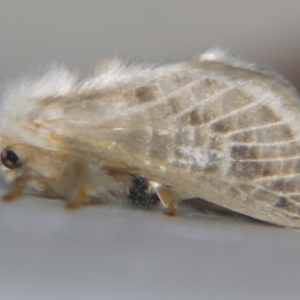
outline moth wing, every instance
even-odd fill
[[[300,151],[299,134],[300,124],[299,119],[300,107],[299,96],[295,90],[285,81],[274,74],[221,63],[207,62],[202,66],[207,75],[190,89],[192,99],[197,98],[198,102],[176,114],[178,129],[175,139],[176,149],[170,162],[178,167],[174,174],[179,175],[178,169],[184,169],[187,175],[181,174],[181,181],[176,181],[172,185],[212,202],[228,208],[262,220],[283,225],[300,226],[299,213],[300,187]]]
[[[115,142],[111,154],[115,162],[120,152],[123,157],[119,162],[136,168],[141,176],[173,187],[194,196],[202,198],[222,206],[265,221],[288,226],[300,226],[299,213],[300,187],[300,144],[299,140],[300,124],[298,117],[300,112],[299,96],[289,84],[277,75],[251,68],[213,61],[194,61],[178,72],[167,70],[172,75],[162,76],[134,89],[133,104],[124,111],[123,117],[110,119],[110,128],[99,129],[99,139],[111,146],[111,142]]]
[[[45,110],[46,117],[40,115],[41,122],[53,132],[50,149],[69,152],[73,155],[94,157],[106,167],[128,169],[150,180],[171,186],[185,193],[205,199],[211,202],[262,220],[279,224],[300,227],[299,212],[300,188],[300,145],[299,141],[300,127],[299,115],[300,109],[299,95],[287,82],[274,72],[261,70],[252,65],[234,60],[219,60],[208,56],[172,65],[155,67],[127,68],[117,65],[114,69],[84,83],[75,90],[75,95],[71,93],[59,99],[49,97],[45,103],[49,108],[49,102],[53,107],[54,121],[44,122],[50,111]]]

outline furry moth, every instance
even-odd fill
[[[86,203],[110,200],[126,202],[132,179],[136,176],[147,179],[152,190],[158,197],[166,210],[166,214],[176,214],[178,203],[183,200],[197,197],[231,210],[264,221],[284,226],[300,227],[300,99],[295,89],[277,73],[237,59],[219,50],[213,50],[189,60],[164,65],[138,64],[126,64],[117,59],[106,60],[99,64],[94,75],[81,80],[76,73],[63,67],[54,67],[42,76],[24,80],[8,87],[3,94],[0,105],[0,147],[3,176],[12,183],[11,190],[1,198],[8,200],[17,198],[28,186],[46,195],[63,197],[69,207],[79,206]]]

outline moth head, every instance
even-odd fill
[[[0,151],[1,162],[4,176],[7,181],[12,182],[12,194],[14,194],[14,187],[17,192],[20,185],[24,186],[27,190],[36,192],[40,195],[48,196],[52,196],[72,199],[77,197],[77,193],[81,190],[77,188],[83,186],[87,192],[89,197],[97,197],[117,200],[126,198],[127,189],[131,182],[131,177],[126,170],[112,169],[108,169],[102,168],[101,162],[96,163],[93,159],[73,157],[69,154],[63,154],[58,151],[43,149],[35,146],[24,144],[9,144],[2,146],[0,142],[1,147]]]
[[[1,166],[3,171],[3,175],[6,180],[13,183],[18,178],[22,178],[22,181],[25,183],[26,187],[30,187],[37,191],[44,191],[48,194],[56,189],[58,178],[60,178],[62,171],[66,165],[66,161],[64,156],[57,152],[43,149],[30,145],[5,142],[7,143],[1,143],[0,150]]]

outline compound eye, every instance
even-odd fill
[[[3,165],[9,169],[14,169],[19,168],[22,166],[22,162],[21,161],[15,152],[11,150],[6,148],[7,149],[3,149],[1,153],[1,161]]]

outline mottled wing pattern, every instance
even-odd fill
[[[27,185],[37,182],[42,186],[50,187],[64,194],[65,185],[64,171],[80,162],[89,172],[89,177],[96,180],[91,190],[99,191],[111,181],[109,188],[119,190],[121,184],[124,191],[132,174],[137,178],[144,178],[165,188],[172,187],[179,195],[173,203],[184,197],[198,197],[230,209],[268,222],[300,228],[300,96],[287,82],[274,72],[259,69],[253,65],[223,55],[210,52],[198,58],[173,64],[157,66],[144,64],[127,65],[115,59],[102,62],[94,76],[79,81],[75,73],[64,68],[55,68],[41,78],[34,78],[21,81],[16,89],[10,87],[1,103],[0,120],[2,154],[6,160],[1,159],[6,168],[5,177],[17,183],[19,169],[24,169],[21,177]],[[24,167],[7,168],[7,147],[18,157],[23,160]],[[20,192],[16,183],[15,191]],[[16,194],[10,193],[11,199]]]
[[[122,117],[117,120],[112,118],[110,138],[116,141],[125,149],[124,153],[133,153],[130,164],[140,170],[140,175],[159,182],[170,185],[193,196],[197,196],[256,218],[284,225],[299,226],[300,186],[300,144],[298,135],[300,124],[296,119],[300,110],[296,93],[285,81],[271,74],[228,65],[224,62],[196,62],[166,70],[166,77],[163,73],[159,76],[154,72],[153,79],[130,89],[129,96],[131,103]]]
[[[300,126],[299,115],[300,109],[299,96],[291,86],[274,72],[257,70],[254,66],[242,62],[210,59],[203,57],[194,60],[162,66],[124,66],[118,61],[111,61],[109,67],[94,77],[68,89],[67,93],[50,95],[37,102],[33,97],[34,106],[27,106],[30,111],[26,116],[35,119],[32,127],[40,132],[29,139],[38,146],[42,142],[35,137],[52,137],[44,140],[44,147],[80,158],[94,159],[100,167],[123,169],[149,180],[170,186],[192,197],[196,196],[211,202],[262,220],[289,226],[300,226],[299,212],[300,200]],[[24,109],[20,110],[20,116],[24,115]]]

